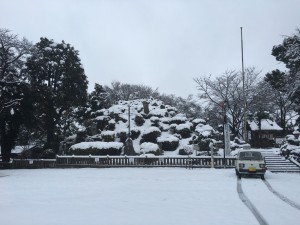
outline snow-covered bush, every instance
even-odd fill
[[[107,131],[108,130],[112,131],[115,130],[116,123],[114,119],[112,119],[108,121]]]
[[[120,141],[121,142],[125,143],[126,140],[128,136],[128,129],[121,129],[117,131],[116,136]]]
[[[111,119],[111,117],[109,116],[99,116],[95,118],[95,120],[97,123],[97,129],[103,130],[108,126],[109,122]]]
[[[141,114],[136,114],[135,119],[134,120],[137,126],[142,126],[145,122],[145,120]]]
[[[124,144],[119,142],[84,142],[73,145],[68,149],[67,154],[72,155],[120,155],[124,146]]]
[[[130,136],[132,139],[133,140],[137,139],[140,135],[141,133],[141,131],[140,130],[136,128],[132,128],[130,132]]]
[[[180,124],[184,124],[187,120],[187,119],[184,115],[180,114],[178,114],[174,117],[170,118],[170,123],[174,123],[178,125]]]
[[[205,131],[200,134],[193,137],[192,140],[193,144],[196,145],[197,151],[207,151],[208,154],[210,154],[210,149],[209,145],[211,141],[214,143],[216,142],[214,141],[216,140],[212,139],[212,135],[211,132],[207,131]]]
[[[101,134],[95,134],[97,135],[89,136],[85,139],[85,142],[102,141],[102,137]]]
[[[159,124],[159,128],[160,130],[165,132],[169,131],[170,127],[170,125],[163,123],[160,122]]]
[[[166,117],[162,117],[164,118],[160,118],[160,122],[164,124],[170,124],[170,118]]]
[[[193,147],[190,145],[186,145],[182,147],[179,151],[179,155],[192,155],[194,150],[193,151]]]
[[[281,146],[280,150],[280,154],[285,157],[287,158],[292,157],[296,159],[296,160],[300,162],[300,139],[295,137],[294,135],[288,135],[287,134],[285,143]]]
[[[204,132],[209,133],[213,133],[216,131],[209,125],[205,125],[201,123],[197,125],[195,129],[195,131],[198,135],[200,134],[204,134]]]
[[[115,132],[113,131],[102,131],[101,136],[103,141],[106,142],[113,142],[115,138]]]
[[[144,131],[143,130],[142,136],[141,143],[146,142],[158,143],[157,142],[157,136],[158,138],[161,134],[161,132],[159,128],[155,127],[150,127],[150,128]]]
[[[145,142],[141,144],[140,148],[141,148],[140,152],[144,154],[147,153],[151,153],[155,155],[159,155],[160,154],[160,150],[158,145],[150,142]]]
[[[193,123],[195,127],[199,124],[201,124],[206,125],[206,121],[203,119],[197,118],[193,120],[192,119],[192,123]]]
[[[189,123],[183,123],[185,124],[180,124],[176,126],[176,130],[175,131],[176,133],[181,135],[183,139],[184,138],[187,138],[191,137],[191,124]]]
[[[171,134],[175,134],[175,129],[176,131],[177,124],[170,124],[169,129],[169,133]]]
[[[151,126],[159,127],[159,123],[160,119],[157,117],[153,116],[150,118],[151,124]]]
[[[158,118],[167,117],[169,115],[166,109],[160,109],[154,108],[156,109],[152,109],[149,113],[150,118],[154,116],[155,117],[160,117]]]
[[[176,137],[172,135],[168,135],[170,136],[159,137],[158,136],[157,141],[159,145],[163,151],[172,151],[176,150],[179,145],[179,139]]]
[[[84,141],[86,139],[87,135],[87,134],[86,130],[79,130],[76,135],[75,142],[75,143],[79,143]]]

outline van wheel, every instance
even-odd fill
[[[261,176],[262,181],[263,180],[265,179],[264,174],[261,175]]]

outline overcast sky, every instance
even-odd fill
[[[245,66],[254,66],[264,73],[276,68],[282,68],[271,54],[272,46],[282,43],[283,35],[292,35],[297,27],[300,28],[300,0],[294,0],[46,0],[0,0],[1,5],[0,22],[0,27],[9,29],[14,33],[25,37],[34,43],[38,42],[40,37],[46,37],[57,42],[64,40],[72,45],[78,50],[89,81],[89,91],[93,89],[95,82],[104,85],[109,85],[113,80],[131,84],[142,84],[156,88],[162,93],[185,97],[189,94],[197,94],[196,85],[193,78],[211,74],[217,77],[227,70],[241,70],[240,27],[243,26]]]

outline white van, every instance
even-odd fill
[[[258,175],[263,179],[264,179],[264,175],[266,171],[266,165],[262,156],[261,152],[253,150],[242,150],[237,154],[237,158],[235,164],[236,175],[237,175],[240,179],[242,175]]]

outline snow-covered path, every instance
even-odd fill
[[[54,169],[32,170],[8,170],[0,171],[0,214],[2,219],[1,224],[10,225],[51,225],[67,225],[98,224],[112,225],[116,224],[141,225],[164,224],[181,225],[185,224],[248,225],[258,224],[256,219],[240,199],[237,190],[237,180],[233,169],[198,169],[190,170],[179,168],[110,168],[106,169]],[[294,213],[293,208],[274,196],[260,179],[242,179],[243,188],[248,197],[252,201],[265,217],[269,224],[273,224],[272,214],[282,215],[282,221],[288,221],[282,224],[295,224],[299,221],[300,211]],[[291,198],[293,193],[288,194],[289,190],[284,187],[287,181],[293,192],[299,184],[300,174],[290,174],[288,180],[282,175],[267,173],[266,179],[270,178],[270,184],[278,191],[282,191],[284,195]],[[293,199],[299,203],[299,196]],[[276,220],[274,224],[281,224]]]
[[[256,179],[242,178],[242,183],[243,189],[245,193],[248,197],[252,203],[260,213],[270,225],[280,225],[284,224],[295,225],[299,224],[300,218],[300,210],[295,208],[291,206],[286,202],[285,202],[272,193],[264,183],[261,179]]]

